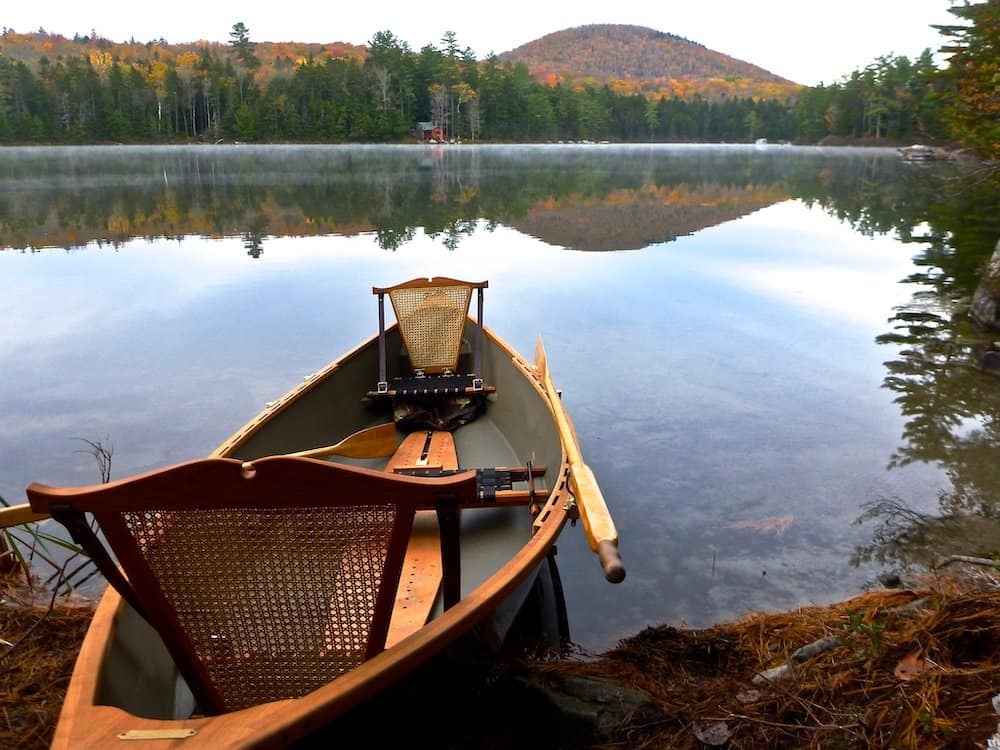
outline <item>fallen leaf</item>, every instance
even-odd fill
[[[720,746],[726,744],[733,735],[725,722],[720,721],[704,725],[698,722],[692,722],[692,732],[698,740],[705,744],[713,746]]]
[[[899,662],[894,670],[894,675],[899,679],[903,681],[909,681],[915,678],[927,669],[927,663],[920,655],[919,651],[913,651],[903,657]]]
[[[747,529],[762,532],[772,532],[779,536],[782,535],[794,525],[794,517],[790,515],[769,517],[732,522],[726,525],[730,529]]]

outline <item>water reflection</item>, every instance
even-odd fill
[[[669,241],[742,216],[791,197],[829,195],[831,191],[864,197],[863,184],[891,182],[901,165],[893,153],[859,152],[852,158],[819,149],[784,149],[784,154],[753,147],[589,147],[226,147],[157,148],[137,147],[8,149],[0,152],[0,248],[80,247],[90,243],[120,245],[134,237],[231,236],[260,234],[293,237],[374,232],[381,249],[396,250],[412,240],[418,228],[452,250],[479,227],[508,226],[555,246],[584,250],[629,250]],[[262,252],[262,236],[247,251],[254,258]]]
[[[872,543],[858,548],[854,557],[858,563],[874,560],[903,568],[931,564],[950,554],[995,555],[1000,549],[1000,465],[996,458],[1000,440],[1000,381],[975,366],[997,334],[977,328],[969,314],[970,301],[981,271],[1000,235],[997,180],[981,176],[960,178],[952,174],[930,173],[910,181],[892,199],[867,200],[864,211],[855,208],[846,214],[853,224],[876,231],[894,230],[919,249],[914,259],[915,271],[903,282],[916,288],[909,302],[896,308],[888,322],[892,329],[875,339],[891,353],[882,387],[891,392],[905,420],[901,443],[888,462],[890,470],[920,463],[942,467],[951,486],[939,492],[936,508],[913,508],[909,498],[889,497],[872,502],[858,522],[876,522]]]
[[[250,226],[246,231],[240,232],[244,247],[247,251],[247,255],[255,259],[259,259],[263,253],[263,244],[269,223],[267,217],[259,216],[252,221]]]
[[[204,454],[275,396],[373,331],[370,287],[424,274],[491,279],[488,322],[525,353],[542,332],[589,460],[615,510],[632,572],[621,588],[603,585],[581,534],[569,531],[559,543],[574,635],[598,648],[655,620],[704,624],[759,608],[787,607],[853,593],[873,577],[871,561],[903,565],[932,559],[946,548],[985,553],[970,540],[973,524],[996,517],[997,382],[971,366],[985,337],[968,323],[967,300],[1000,232],[996,186],[956,183],[950,166],[913,170],[890,151],[596,146],[463,148],[358,148],[20,149],[0,151],[0,243],[8,248],[79,247],[81,252],[0,253],[10,291],[0,344],[5,379],[0,387],[0,494],[16,503],[29,480],[76,485],[94,481],[92,465],[77,462],[71,437],[109,435],[115,442],[118,477]]]

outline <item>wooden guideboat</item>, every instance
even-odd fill
[[[624,579],[616,531],[550,377],[541,338],[531,364],[482,325],[484,283],[437,278],[373,290],[378,297],[379,333],[282,396],[206,458],[98,486],[80,488],[28,487],[30,510],[21,508],[22,518],[57,517],[98,563],[111,585],[96,610],[71,680],[53,744],[57,748],[107,747],[127,738],[129,748],[282,747],[307,736],[381,691],[470,633],[498,644],[545,565],[566,520],[579,517],[609,581]],[[385,297],[395,309],[397,324],[385,326]],[[97,538],[83,513],[92,513],[106,540]],[[471,298],[477,299],[477,317],[468,316]]]

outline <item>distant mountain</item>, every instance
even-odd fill
[[[617,92],[687,97],[697,94],[710,99],[726,96],[782,99],[794,94],[803,87],[750,63],[726,55],[675,35],[633,25],[602,24],[582,26],[552,33],[497,56],[501,61],[522,62],[543,84],[608,85]],[[206,48],[225,58],[230,45],[203,41],[173,45],[164,40],[115,42],[98,37],[78,36],[72,39],[42,31],[22,34],[7,30],[0,37],[0,55],[37,65],[40,59],[88,55],[96,66],[114,59],[128,63],[165,56],[199,55]],[[346,57],[364,60],[368,52],[367,46],[344,43],[256,42],[256,54],[262,65],[257,75],[263,78],[293,69],[295,65],[307,60]]]
[[[678,36],[643,27],[630,25],[601,24],[582,26],[552,33],[498,56],[501,61],[523,62],[535,76],[546,83],[609,85],[616,90],[687,97],[697,93],[710,98],[722,96],[763,96],[769,98],[783,98],[800,90],[801,86],[750,63],[734,58]]]

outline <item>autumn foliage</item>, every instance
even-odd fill
[[[558,82],[568,85],[607,85],[618,94],[640,93],[647,96],[688,98],[696,94],[711,100],[725,97],[787,99],[804,87],[759,67],[710,49],[681,37],[638,26],[610,24],[581,26],[552,33],[499,56],[501,60],[525,63],[535,76],[551,85]]]
[[[954,6],[949,11],[963,21],[961,25],[939,27],[943,34],[951,38],[951,44],[943,49],[952,54],[947,75],[955,91],[947,109],[947,116],[953,135],[959,140],[972,146],[988,157],[994,159],[1000,158],[1000,4],[994,0]]]
[[[173,45],[164,40],[115,42],[95,36],[69,38],[41,31],[24,35],[7,29],[0,36],[0,143],[355,142],[398,142],[416,138],[416,122],[433,122],[448,140],[507,142],[572,141],[788,141],[816,143],[828,136],[902,144],[952,139],[995,159],[1000,153],[1000,104],[995,81],[999,74],[1000,11],[993,1],[956,6],[952,11],[967,23],[941,30],[953,39],[949,68],[940,71],[928,49],[915,60],[888,55],[828,86],[804,87],[680,37],[636,26],[594,25],[556,32],[504,54],[479,60],[448,31],[438,47],[429,44],[416,53],[388,30],[376,33],[368,45],[253,42],[245,25],[236,23],[230,44],[207,42]]]

